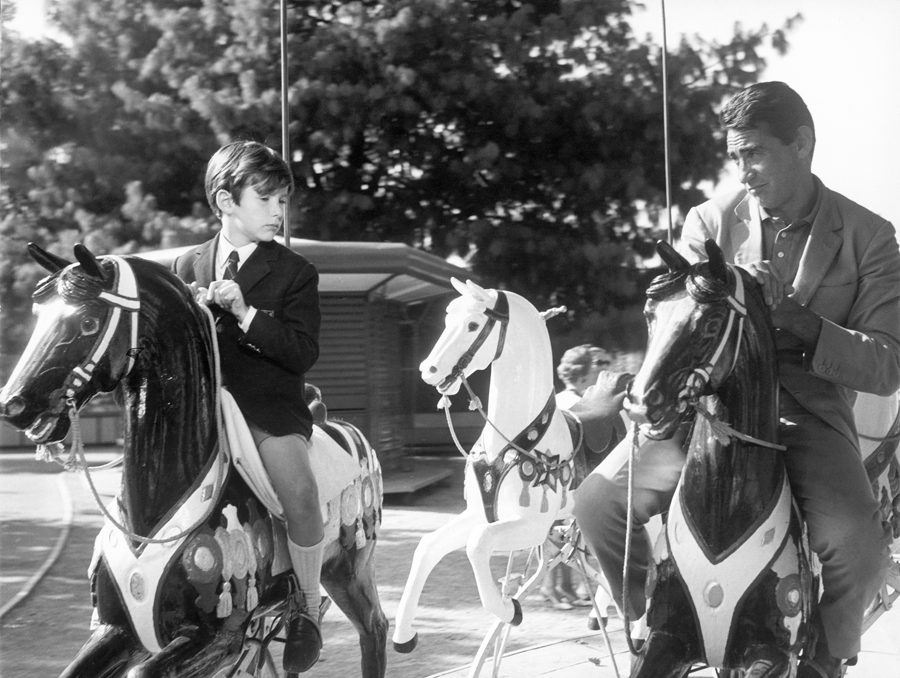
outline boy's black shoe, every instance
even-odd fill
[[[300,613],[290,622],[283,657],[283,668],[286,673],[302,673],[307,671],[315,665],[318,660],[322,646],[322,637],[317,621],[310,617],[305,610]]]

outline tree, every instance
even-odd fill
[[[519,291],[541,307],[565,302],[576,320],[594,322],[633,301],[641,290],[622,266],[653,251],[654,223],[665,204],[660,49],[631,33],[627,0],[448,1],[414,0],[339,2],[296,0],[289,7],[290,136],[298,185],[292,233],[327,240],[387,240],[404,242],[443,256],[462,256],[488,284]],[[280,79],[277,2],[267,0],[56,0],[53,19],[72,44],[3,40],[4,77],[0,90],[4,144],[17,152],[4,154],[4,199],[10,210],[1,235],[24,232],[50,246],[75,238],[89,239],[111,252],[199,241],[215,226],[204,204],[202,176],[205,160],[221,142],[238,135],[280,146]],[[765,44],[783,52],[791,19],[778,31],[737,29],[727,45],[684,38],[668,57],[673,200],[680,211],[701,200],[700,182],[716,178],[725,158],[715,112],[725,96],[760,77]],[[3,298],[4,312],[18,306]]]

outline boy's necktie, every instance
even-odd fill
[[[236,276],[238,269],[238,265],[240,257],[238,252],[236,250],[232,250],[227,258],[225,271],[223,277],[224,280],[231,280]]]

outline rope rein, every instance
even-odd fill
[[[629,566],[632,544],[632,534],[634,518],[633,514],[634,488],[634,481],[633,468],[634,458],[639,448],[639,425],[634,421],[632,428],[633,433],[632,444],[628,459],[627,478],[626,513],[626,536],[624,557],[622,603],[623,627],[629,651],[633,656],[638,656],[638,651],[631,636],[631,624],[629,609],[630,598],[628,594],[629,574]]]

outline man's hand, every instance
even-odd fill
[[[607,418],[616,415],[622,408],[627,386],[633,378],[632,374],[606,371],[601,371],[595,384],[587,389],[579,402],[572,406],[571,411],[581,417],[592,417]]]
[[[815,350],[822,327],[822,318],[814,312],[798,303],[792,298],[785,296],[771,313],[771,317],[774,327],[785,330],[797,337],[811,350]]]
[[[762,287],[765,302],[773,312],[781,301],[794,291],[792,285],[780,279],[770,260],[764,260],[741,265],[742,268],[750,273]]]

